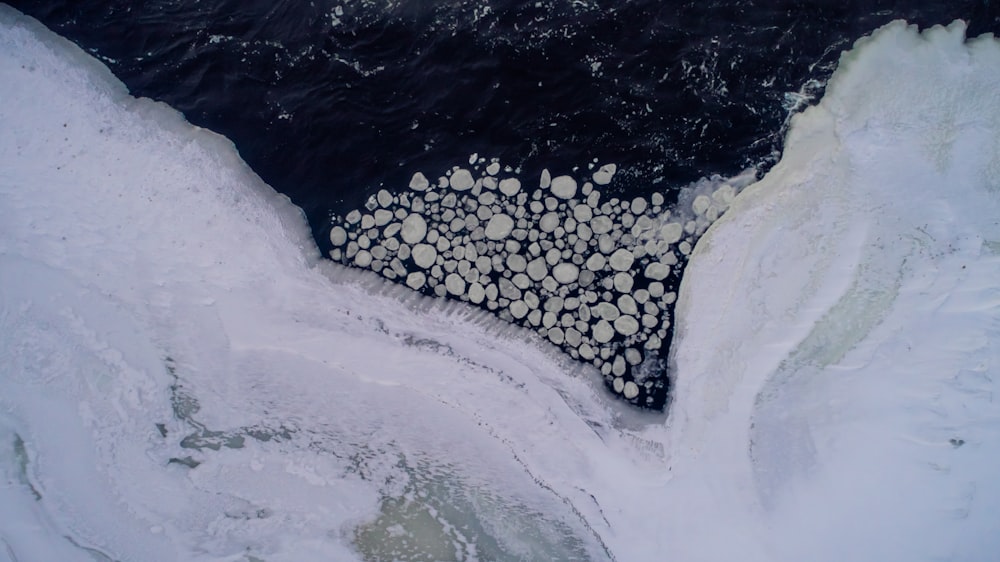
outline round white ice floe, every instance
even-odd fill
[[[621,377],[617,377],[613,380],[612,385],[614,392],[618,393],[622,393],[624,389],[625,383],[624,379]]]
[[[528,263],[526,268],[526,272],[531,279],[538,282],[545,278],[548,274],[548,270],[545,258],[539,257]]]
[[[560,219],[558,214],[554,212],[548,212],[539,219],[538,227],[543,232],[552,232],[560,225]]]
[[[607,343],[614,337],[615,331],[611,324],[605,320],[599,320],[592,328],[594,340],[600,343]]]
[[[657,281],[649,284],[648,290],[652,298],[659,298],[664,294],[665,288],[663,284]]]
[[[618,307],[623,314],[636,315],[638,312],[638,308],[636,302],[633,297],[627,294],[622,294],[617,300]]]
[[[380,206],[386,208],[390,206],[393,201],[393,197],[391,193],[384,189],[378,191],[375,198]]]
[[[485,296],[485,289],[479,282],[474,282],[470,284],[468,293],[468,297],[470,301],[474,304],[480,304],[484,300]]]
[[[610,256],[609,261],[611,268],[616,271],[628,271],[631,267],[634,261],[634,254],[630,251],[623,248],[617,250]]]
[[[627,399],[631,400],[637,397],[639,393],[639,389],[637,384],[633,381],[629,381],[625,383],[623,390],[623,396]]]
[[[607,185],[611,180],[617,169],[616,164],[605,164],[599,168],[599,170],[593,174],[594,183],[601,185]]]
[[[488,257],[480,255],[476,258],[475,262],[475,266],[479,272],[483,275],[489,275],[492,270],[492,261]]]
[[[406,285],[412,289],[417,290],[424,286],[426,279],[426,275],[422,272],[412,272],[407,275],[406,280]]]
[[[565,333],[560,327],[554,327],[550,329],[547,334],[551,342],[557,345],[561,345],[565,340]]]
[[[495,301],[499,295],[499,291],[495,283],[489,283],[485,288],[485,294],[487,301]]]
[[[634,279],[629,273],[623,272],[618,272],[613,279],[613,285],[616,291],[623,293],[627,293],[630,292],[634,284]]]
[[[333,245],[337,247],[341,246],[346,243],[347,239],[347,233],[345,229],[339,226],[336,226],[331,229],[330,236],[330,240]]]
[[[604,233],[599,236],[598,241],[598,249],[603,253],[608,254],[612,253],[615,249],[616,245],[615,239],[611,234]]]
[[[629,364],[634,366],[639,365],[642,361],[642,356],[641,352],[634,348],[630,348],[625,349],[624,358]]]
[[[459,169],[453,173],[450,179],[450,187],[457,191],[465,191],[470,189],[474,186],[475,182],[470,172],[465,169]]]
[[[552,248],[545,252],[545,258],[547,263],[551,266],[557,265],[560,261],[562,255],[560,250],[557,248]]]
[[[437,251],[435,247],[428,244],[417,244],[412,249],[411,256],[415,264],[424,269],[432,267],[436,261],[437,255]]]
[[[590,226],[594,234],[600,235],[611,231],[614,225],[611,219],[605,216],[597,216],[591,221]]]
[[[429,180],[420,172],[416,172],[412,177],[409,184],[409,188],[415,191],[425,191],[429,186]]]
[[[635,335],[639,329],[639,323],[633,316],[627,315],[623,315],[614,320],[614,330],[625,336]]]
[[[519,320],[525,317],[529,313],[529,308],[525,302],[521,300],[515,300],[509,305],[509,309],[511,314],[514,318]]]
[[[585,263],[586,267],[591,271],[599,271],[603,270],[606,264],[606,259],[603,254],[596,253],[590,255],[587,259]]]
[[[647,278],[657,281],[661,281],[667,277],[670,273],[670,267],[664,264],[657,262],[653,262],[646,267],[644,273]]]
[[[574,219],[581,223],[589,222],[593,217],[593,209],[588,205],[582,203],[575,206],[573,210]]]
[[[520,273],[525,271],[527,265],[527,261],[525,257],[519,254],[509,254],[506,259],[505,263],[508,269],[516,273]],[[513,284],[517,285],[516,280]]]
[[[519,180],[515,178],[506,178],[508,179],[501,180],[499,184],[499,190],[505,195],[511,197],[517,194],[521,188],[521,184]]]
[[[552,269],[552,275],[560,284],[568,284],[573,283],[578,279],[579,273],[579,267],[571,263],[560,263]]]
[[[466,282],[461,276],[456,273],[450,273],[445,279],[445,285],[449,293],[458,296],[464,294],[466,286]]]
[[[538,296],[532,292],[528,291],[524,293],[524,301],[531,309],[535,309],[539,307],[540,301]]]
[[[680,240],[680,239],[683,234],[683,226],[679,223],[668,223],[660,228],[660,235],[665,242],[669,244],[673,244]]]
[[[400,235],[404,242],[408,244],[417,244],[423,240],[427,232],[427,225],[425,220],[420,214],[412,213],[406,217],[403,222],[400,231]]]
[[[369,251],[365,250],[360,250],[354,257],[355,264],[359,267],[367,267],[371,265],[373,259],[372,255]]]
[[[577,181],[570,176],[564,175],[552,179],[550,189],[555,196],[564,199],[569,199],[575,196],[577,189]]]
[[[485,233],[486,237],[492,240],[501,240],[505,238],[510,234],[514,227],[514,220],[509,216],[505,214],[496,214],[491,217],[485,229]]]
[[[621,376],[625,374],[626,370],[626,365],[625,361],[623,357],[619,355],[615,357],[612,363],[612,373],[616,376]]]
[[[542,324],[544,328],[550,328],[556,324],[557,320],[557,316],[552,312],[545,312],[542,317]]]

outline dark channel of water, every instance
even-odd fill
[[[194,123],[232,138],[244,159],[263,179],[304,209],[322,247],[330,210],[345,213],[381,187],[401,190],[415,170],[434,177],[474,152],[523,168],[528,178],[545,166],[560,174],[595,158],[620,164],[619,189],[642,192],[682,185],[712,173],[731,174],[753,165],[766,166],[778,155],[789,97],[812,78],[822,85],[840,54],[856,38],[893,19],[902,17],[923,26],[962,18],[970,22],[970,34],[1000,30],[1000,7],[987,0],[930,1],[790,1],[716,0],[692,2],[543,0],[536,2],[487,1],[175,0],[12,0],[12,4],[103,59],[134,94],[167,102]]]
[[[183,112],[189,121],[228,136],[258,175],[304,210],[321,250],[329,250],[330,216],[358,208],[376,190],[403,191],[416,170],[434,178],[474,153],[520,168],[522,178],[532,182],[543,167],[562,175],[595,159],[619,164],[612,194],[619,196],[645,195],[655,190],[676,194],[677,188],[711,174],[731,175],[753,166],[762,172],[777,160],[789,111],[819,97],[839,57],[859,37],[898,17],[923,26],[965,19],[971,35],[1000,31],[1000,5],[993,0],[918,1],[874,0],[710,0],[679,2],[603,0],[544,0],[525,2],[494,0],[200,0],[15,0],[8,2],[101,59],[137,95],[160,100]]]

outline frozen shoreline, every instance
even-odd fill
[[[1000,454],[1000,425],[996,405],[1000,306],[994,281],[1000,277],[1000,45],[989,37],[964,42],[960,25],[922,32],[891,24],[844,56],[822,102],[794,120],[781,164],[742,194],[697,245],[681,287],[673,359],[678,384],[669,417],[628,411],[546,345],[525,345],[522,334],[478,312],[380,293],[320,260],[299,212],[246,169],[227,140],[190,126],[168,107],[130,98],[105,69],[77,49],[4,11],[0,15],[0,164],[0,329],[6,369],[0,399],[0,506],[0,559],[110,559],[293,560],[445,552],[457,559],[656,559],[666,553],[683,560],[924,559],[936,556],[973,559],[996,551],[1000,489],[990,471]]]

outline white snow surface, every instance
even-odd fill
[[[253,175],[227,140],[187,123],[169,107],[130,96],[102,65],[34,22],[0,6],[0,518],[0,560],[649,560],[986,560],[1000,552],[1000,404],[1000,135],[1000,44],[989,35],[966,42],[961,22],[920,32],[897,21],[846,52],[820,103],[794,118],[780,164],[740,194],[694,249],[680,292],[672,362],[676,383],[668,416],[637,413],[611,398],[590,368],[575,366],[543,341],[464,305],[428,300],[375,277],[322,262],[299,210]]]

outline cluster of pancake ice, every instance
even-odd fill
[[[383,189],[369,199],[363,208],[332,218],[330,259],[375,272],[425,294],[457,299],[485,308],[503,320],[535,331],[577,360],[592,363],[604,376],[608,387],[625,399],[643,407],[661,408],[666,398],[665,350],[669,344],[672,311],[682,267],[698,236],[725,211],[746,178],[725,181],[717,177],[697,183],[669,210],[663,193],[629,199],[603,198],[601,189],[608,189],[617,170],[616,165],[591,163],[585,174],[553,176],[545,169],[535,189],[525,187],[512,168],[472,155],[468,167],[455,167],[434,182],[419,172],[413,175],[407,192],[395,194]]]

